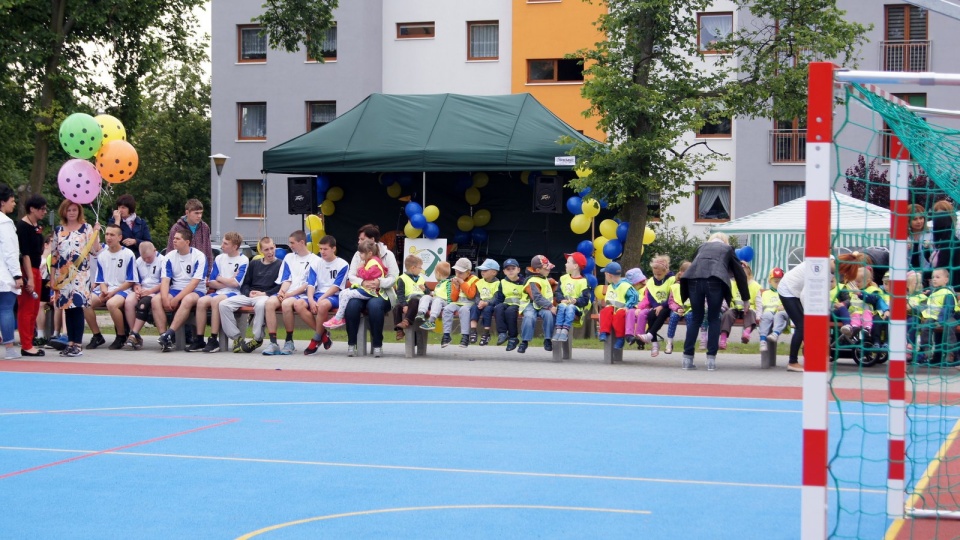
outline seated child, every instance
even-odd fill
[[[592,294],[587,280],[581,273],[587,265],[586,257],[580,252],[565,255],[565,268],[567,273],[561,277],[555,295],[555,299],[557,303],[557,309],[554,336],[555,341],[563,342],[568,341],[570,328],[579,317],[591,307]]]
[[[644,343],[652,343],[651,350],[651,357],[659,356],[658,332],[668,320],[671,313],[669,307],[669,298],[672,286],[676,281],[674,274],[669,271],[670,258],[665,255],[656,255],[651,262],[652,278],[646,281],[645,288],[641,293],[638,308],[641,312],[645,308],[648,314],[643,320],[637,320],[636,338]],[[643,328],[648,320],[649,322],[647,329]],[[630,341],[629,335],[626,340]],[[628,324],[628,334],[630,329]]]
[[[624,278],[636,291],[638,296],[638,302],[636,306],[626,310],[625,319],[625,334],[624,332],[625,343],[631,344],[635,342],[636,336],[645,333],[647,324],[647,317],[650,310],[649,306],[643,305],[647,283],[647,279],[640,268],[633,268],[626,271]]]
[[[867,275],[873,272],[867,267],[862,266],[858,268],[855,280],[847,283],[847,287],[850,293],[850,312],[851,322],[848,335],[846,325],[840,329],[847,339],[860,340],[862,330],[866,337],[865,347],[872,347],[872,332],[874,324],[874,310],[887,315],[889,314],[889,308],[878,293],[879,289]]]
[[[774,268],[768,277],[770,287],[762,292],[757,298],[758,309],[761,313],[759,328],[760,338],[760,352],[766,352],[770,343],[775,348],[780,335],[789,323],[789,318],[783,306],[777,289],[784,274],[783,270],[779,268]]]
[[[741,342],[745,344],[749,342],[752,331],[757,325],[757,314],[749,305],[745,305],[741,297],[735,280],[731,279],[731,288],[734,306],[724,312],[721,318],[721,325],[719,345],[719,349],[726,349],[727,340],[736,319],[740,318],[743,322],[743,330],[741,338]],[[751,266],[745,262],[741,263],[747,276],[750,298],[757,299],[761,293],[761,286],[754,278]]]
[[[432,295],[424,295],[419,302],[415,323],[422,322],[420,328],[426,330],[435,330],[435,322],[442,314],[444,307],[450,302],[459,299],[459,287],[450,279],[451,265],[444,260],[435,267],[434,274],[438,281]]]
[[[425,291],[426,279],[422,274],[423,268],[423,260],[416,255],[410,254],[404,260],[405,272],[399,276],[395,284],[395,290],[397,298],[397,305],[394,309],[394,320],[398,321],[395,326],[396,336],[397,341],[402,341],[405,337],[404,330],[414,323],[417,311],[416,309],[411,309],[411,306],[417,306]]]
[[[627,279],[621,277],[622,270],[619,263],[611,262],[604,267],[603,271],[607,287],[606,295],[603,301],[604,306],[599,312],[599,332],[598,337],[600,341],[606,341],[612,332],[616,338],[614,348],[623,349],[625,332],[627,310],[636,306],[639,301],[639,296],[637,291]]]
[[[907,290],[907,343],[906,347],[908,360],[914,359],[912,352],[917,350],[917,343],[919,331],[919,324],[922,316],[922,312],[926,306],[927,300],[927,296],[922,289],[922,273],[912,271],[907,274],[906,280]],[[918,354],[918,361],[923,355]]]
[[[358,246],[362,267],[358,269],[357,275],[365,281],[383,278],[388,272],[385,265],[378,255],[380,247],[371,239],[365,239]],[[346,324],[344,318],[348,303],[353,299],[380,297],[387,297],[380,289],[368,289],[361,286],[356,286],[352,288],[343,289],[339,294],[339,306],[334,318],[324,322],[323,326],[328,329],[338,328]]]
[[[950,274],[947,268],[938,268],[933,271],[930,281],[932,289],[928,296],[926,307],[922,312],[922,323],[926,329],[924,343],[932,346],[933,351],[931,364],[938,364],[942,362],[945,351],[945,337],[955,328],[954,317],[954,311],[956,304],[956,298],[953,291],[949,286]],[[948,332],[943,331],[947,328]]]
[[[665,344],[665,354],[672,354],[673,350],[673,342],[680,319],[684,318],[686,326],[692,324],[692,313],[689,299],[685,302],[681,302],[680,289],[680,280],[683,274],[692,263],[684,260],[681,264],[675,277],[675,282],[671,287],[671,294],[668,300],[668,305],[670,309],[671,313],[668,325],[667,336]]]
[[[451,336],[453,325],[453,317],[457,316],[460,320],[461,339],[460,348],[466,348],[469,344],[470,314],[477,296],[477,283],[480,279],[472,273],[472,262],[466,258],[459,258],[453,268],[455,276],[452,280],[453,284],[457,286],[459,293],[458,298],[451,301],[444,307],[442,313],[443,335],[441,339],[441,347],[447,347],[452,340]]]
[[[500,287],[496,297],[496,306],[494,312],[498,334],[497,345],[507,344],[506,351],[513,351],[519,344],[519,335],[518,326],[519,312],[524,295],[524,278],[520,271],[519,262],[512,258],[504,261],[503,266],[505,277],[500,280]]]
[[[543,322],[544,341],[543,346],[546,351],[552,351],[552,339],[554,328],[554,317],[556,310],[554,303],[556,281],[549,278],[549,272],[555,267],[544,255],[535,255],[527,269],[529,273],[526,279],[523,291],[525,295],[524,300],[526,304],[522,311],[521,334],[521,340],[517,353],[524,353],[533,337],[537,317],[541,318]]]
[[[478,337],[477,327],[480,322],[483,326],[484,332],[479,341],[480,346],[488,345],[490,338],[490,329],[495,309],[497,305],[497,297],[502,283],[496,278],[501,266],[493,259],[487,259],[477,267],[482,279],[476,282],[478,296],[476,304],[471,306],[470,323],[471,327],[470,336],[470,343],[476,343]]]

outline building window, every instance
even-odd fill
[[[696,132],[696,138],[732,138],[732,118],[722,118],[714,122],[707,122]]]
[[[467,22],[468,46],[467,60],[495,60],[499,58],[499,25],[498,21],[484,21],[480,22]]]
[[[263,217],[263,184],[261,179],[255,180],[237,180],[238,206],[237,217]]]
[[[884,121],[881,144],[881,154],[884,160],[898,159],[905,154],[903,146],[899,139],[892,131]],[[927,107],[927,95],[924,93],[893,93],[894,96],[906,102],[911,106],[918,107]]]
[[[267,58],[267,36],[260,34],[262,27],[253,25],[238,25],[238,62],[242,63],[257,62],[265,62]]]
[[[324,61],[328,62],[337,60],[337,27],[335,22],[332,26],[324,31],[324,36],[321,44],[322,52],[322,57]],[[316,59],[309,56],[308,53],[307,60],[315,63]]]
[[[730,11],[726,13],[698,13],[698,50],[703,53],[722,53],[730,51],[717,50],[716,43],[728,39],[733,29],[733,15]]]
[[[648,193],[647,216],[648,221],[658,222],[661,221],[661,196],[659,192],[655,193]]]
[[[267,132],[266,113],[266,103],[238,103],[238,140],[265,140]]]
[[[336,118],[336,101],[314,101],[312,102],[307,102],[307,118],[306,120],[308,132],[323,126],[332,121]]]
[[[397,23],[397,39],[406,39],[429,38],[435,37],[435,22],[417,22],[415,23]]]
[[[695,186],[696,192],[696,222],[721,222],[730,220],[731,210],[731,188],[729,182],[697,182]]]
[[[779,205],[805,196],[805,182],[789,181],[774,181],[774,204]]]
[[[533,83],[566,82],[581,82],[584,80],[583,73],[582,60],[576,59],[540,59],[536,60],[528,60],[528,82]]]
[[[881,43],[883,67],[885,71],[921,72],[929,70],[928,11],[917,6],[899,5],[886,5],[885,10],[885,39]]]
[[[771,163],[778,164],[801,164],[805,162],[806,138],[805,119],[798,118],[791,120],[774,122],[774,128],[771,132]]]

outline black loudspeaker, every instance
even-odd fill
[[[562,201],[563,179],[557,176],[540,176],[536,178],[533,193],[533,213],[562,213]]]
[[[317,210],[317,206],[315,182],[315,177],[288,177],[288,214],[295,215],[306,215],[315,213]]]

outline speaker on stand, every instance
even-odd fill
[[[317,208],[317,204],[315,182],[315,177],[288,177],[288,214],[305,216],[316,212]]]
[[[562,202],[563,180],[560,176],[538,176],[535,181],[533,192],[533,213],[562,213]]]

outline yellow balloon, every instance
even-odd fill
[[[326,196],[327,199],[335,202],[339,201],[343,198],[344,194],[343,189],[338,186],[329,189]]]
[[[474,227],[474,221],[471,216],[463,215],[458,218],[457,223],[458,229],[464,232],[470,232]]]
[[[591,218],[596,217],[599,213],[601,209],[598,201],[594,199],[584,199],[581,205],[582,213],[586,215]]]
[[[422,213],[428,222],[434,222],[439,216],[440,212],[437,206],[433,205],[429,205],[424,208]]]
[[[407,238],[415,238],[419,237],[423,230],[416,228],[408,221],[404,227],[404,233]]]
[[[521,182],[525,184],[528,184],[529,180],[530,171],[522,171],[520,177]]]
[[[600,223],[599,228],[600,234],[608,238],[617,238],[617,229],[618,225],[617,222],[611,219],[605,219]]]
[[[475,187],[471,187],[466,190],[465,195],[466,201],[471,205],[475,205],[480,202],[481,196],[479,190]]]
[[[601,299],[605,298],[606,290],[606,286],[604,285],[597,285],[594,290],[594,294],[596,298],[597,299]]]
[[[120,120],[110,115],[102,114],[93,118],[100,125],[103,136],[103,143],[113,140],[119,140],[126,141],[126,134],[125,129]]]
[[[314,249],[315,245],[312,241],[308,241],[306,245],[307,248],[310,253],[315,253],[319,250],[315,251]]]
[[[325,216],[329,216],[334,214],[335,210],[335,203],[329,200],[325,200],[320,206],[321,213]]]
[[[387,187],[387,194],[392,198],[396,198],[400,196],[402,189],[399,183],[394,182],[394,183]]]
[[[322,228],[314,229],[311,232],[311,236],[312,240],[316,246],[319,252],[319,245],[320,241],[326,234],[324,228],[320,227]]]
[[[312,214],[307,216],[305,222],[306,226],[306,230],[311,231],[323,228],[323,223],[322,219],[317,215]]]
[[[595,253],[595,259],[597,267],[602,270],[603,266],[604,267],[612,261],[605,256],[600,250]]]
[[[474,174],[472,178],[473,180],[472,186],[478,188],[482,188],[488,185],[489,179],[487,173],[479,172]]]
[[[591,219],[583,214],[578,214],[572,218],[570,226],[571,230],[576,234],[584,234],[590,229]]]
[[[596,256],[598,258],[600,257],[603,251],[603,246],[610,240],[603,236],[599,237],[595,238],[593,242]]]
[[[473,216],[474,221],[474,225],[480,227],[486,226],[490,221],[492,217],[490,211],[485,209],[481,209],[476,211]]]
[[[592,174],[592,170],[588,168],[587,169],[585,165],[581,165],[574,169],[575,172],[578,178],[586,178]]]
[[[644,233],[642,242],[645,246],[654,242],[656,238],[654,231],[648,227],[644,229]]]

